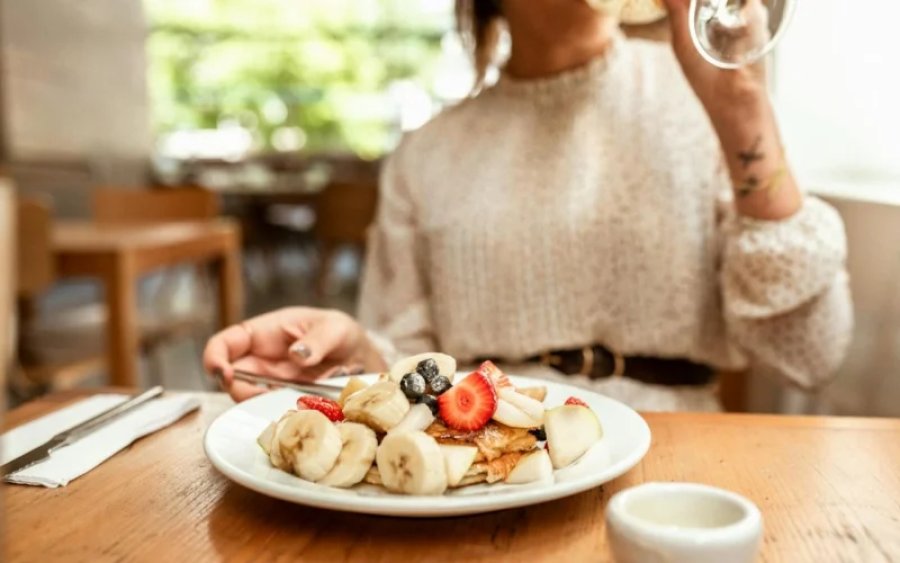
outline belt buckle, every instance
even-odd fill
[[[588,346],[581,349],[582,359],[582,366],[579,374],[587,377],[591,377],[593,371],[595,355],[593,347]]]
[[[625,375],[626,364],[624,356],[619,352],[610,350],[609,352],[613,357],[614,366],[613,367],[613,372],[609,375],[612,377],[621,377]]]

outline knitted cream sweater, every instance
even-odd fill
[[[828,379],[843,358],[851,330],[852,316],[844,266],[845,240],[841,219],[831,207],[808,195],[800,212],[782,222],[753,220],[736,215],[718,141],[703,110],[688,85],[668,45],[617,37],[607,54],[578,69],[544,79],[520,81],[503,76],[496,86],[446,111],[406,138],[384,166],[378,215],[371,232],[359,316],[384,347],[386,356],[438,349],[465,361],[478,357],[524,358],[547,350],[601,343],[624,354],[686,358],[722,369],[761,366],[805,387]],[[701,391],[699,400],[683,400],[692,393],[625,382],[599,384],[600,389],[642,408],[712,408],[709,389]],[[518,372],[552,376],[549,370],[519,365]],[[576,383],[599,386],[576,377]]]

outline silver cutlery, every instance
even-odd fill
[[[54,450],[71,444],[125,413],[145,403],[162,395],[164,389],[160,386],[156,386],[81,423],[59,433],[43,444],[19,456],[0,467],[0,473],[5,477],[48,458]]]
[[[285,387],[309,394],[331,398],[337,398],[344,387],[342,386],[317,382],[300,382],[287,380],[271,376],[253,373],[242,370],[234,370],[234,378],[246,382],[267,387]],[[221,374],[217,374],[217,375],[221,381]]]

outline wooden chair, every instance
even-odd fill
[[[218,197],[213,192],[200,188],[187,187],[156,190],[117,188],[103,188],[95,189],[92,194],[92,216],[96,222],[108,224],[121,224],[150,223],[212,219],[219,215],[220,209]]]
[[[63,339],[68,351],[61,351],[60,347],[54,345],[54,335],[41,334],[36,305],[37,300],[50,289],[56,280],[51,244],[52,216],[49,203],[36,197],[18,200],[16,214],[16,294],[18,306],[19,332],[17,343],[19,364],[23,377],[12,381],[20,398],[25,398],[47,388],[59,389],[73,386],[90,375],[102,372],[105,366],[102,344],[102,333],[97,334],[91,327],[73,323],[79,330],[68,331]],[[52,320],[58,325],[64,324],[65,320],[61,318]]]
[[[373,183],[331,183],[320,193],[316,206],[316,218],[314,233],[320,248],[320,260],[316,283],[316,291],[319,298],[325,295],[329,276],[336,253],[343,246],[351,246],[363,253],[365,246],[367,230],[374,219],[378,195],[377,185]]]
[[[198,187],[183,187],[159,189],[107,188],[96,188],[92,194],[92,214],[95,222],[109,225],[208,220],[213,219],[220,214],[220,200],[214,192]],[[158,356],[153,352],[163,345],[178,338],[187,337],[196,342],[197,332],[207,324],[212,314],[212,304],[205,304],[193,311],[176,314],[166,314],[153,318],[143,315],[141,323],[141,338],[143,347],[148,350],[151,361],[158,361]],[[151,310],[164,312],[174,301],[179,279],[171,272],[165,272],[157,289],[153,293]],[[204,294],[208,295],[213,292],[210,272],[204,267],[190,267]],[[161,374],[159,366],[154,371]]]
[[[743,371],[729,372],[722,372],[718,374],[718,390],[719,400],[723,408],[727,412],[747,412],[748,406],[748,370]]]
[[[12,187],[7,180],[0,178],[0,389],[4,393],[0,398],[0,417],[2,417],[6,403],[6,384],[11,378],[13,367],[13,354],[12,347],[14,328],[14,319],[13,306],[15,291],[15,281],[14,277],[15,267],[15,200]]]

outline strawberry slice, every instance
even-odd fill
[[[340,404],[333,400],[323,397],[305,395],[297,399],[297,408],[301,410],[307,409],[320,411],[330,420],[334,422],[339,422],[345,419]]]
[[[581,406],[589,408],[588,404],[579,398],[572,396],[565,401],[564,405],[570,405]]]
[[[479,367],[477,371],[489,378],[489,379],[497,389],[508,387],[512,388],[513,387],[507,376],[492,362],[489,360],[482,363]]]
[[[467,376],[438,397],[439,414],[448,427],[462,431],[473,431],[481,429],[489,422],[497,407],[497,396],[496,391],[489,377],[479,370]]]

